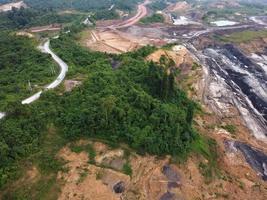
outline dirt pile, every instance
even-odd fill
[[[165,9],[169,12],[181,12],[181,11],[183,12],[187,10],[191,7],[190,4],[189,4],[185,1],[181,1],[183,2],[178,2],[174,4],[172,4]]]
[[[184,46],[180,45],[177,45],[172,48],[173,49],[168,50],[160,49],[148,56],[146,59],[154,62],[159,63],[161,57],[164,56],[174,61],[177,67],[181,68],[185,68],[185,66],[192,66],[193,62],[193,60],[189,52]]]

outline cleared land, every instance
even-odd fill
[[[134,50],[138,48],[147,44],[146,42],[122,33],[118,31],[114,30],[95,30],[91,31],[88,31],[85,33],[86,35],[82,43],[86,45],[88,47],[96,51],[98,51],[117,54],[126,52]],[[88,34],[90,34],[89,36],[88,38]]]
[[[35,33],[47,31],[57,31],[61,30],[62,26],[61,28],[61,25],[57,24],[50,24],[52,25],[42,26],[34,27],[29,29],[29,30],[31,33]]]
[[[25,3],[23,1],[19,1],[19,2],[4,4],[5,5],[0,5],[0,12],[6,12],[12,10],[12,8],[16,8],[19,9],[23,7],[27,7]]]

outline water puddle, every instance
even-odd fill
[[[220,27],[227,26],[232,26],[240,23],[238,23],[238,22],[226,20],[217,20],[219,21],[214,21],[210,23],[212,24]]]

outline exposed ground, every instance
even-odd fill
[[[72,90],[82,84],[82,82],[77,80],[65,80],[64,83],[65,91],[68,92],[72,91]]]
[[[183,67],[182,65],[190,66],[190,70],[193,63],[193,59],[191,57],[190,53],[184,46],[180,45],[177,45],[168,50],[162,49],[160,49],[153,53],[147,57],[147,60],[159,63],[161,56],[164,56],[168,58],[173,60],[175,62],[176,66],[181,68]]]
[[[16,8],[19,9],[23,7],[25,8],[27,7],[25,3],[23,1],[19,1],[17,2],[11,3],[0,5],[0,12],[6,12],[12,10],[12,8]]]
[[[171,12],[183,12],[187,10],[191,7],[190,4],[189,4],[185,1],[181,1],[183,2],[179,2],[169,5],[166,9],[166,11]]]
[[[138,5],[138,9],[136,14],[132,17],[126,20],[112,20],[98,21],[96,24],[98,29],[92,30],[87,30],[82,33],[81,41],[80,42],[82,45],[94,50],[104,52],[117,54],[135,50],[141,47],[149,44],[159,46],[167,43],[161,37],[165,34],[159,29],[158,25],[150,27],[135,26],[136,23],[142,18],[147,15],[147,10],[146,5],[151,1],[147,0],[142,4]]]
[[[134,37],[115,30],[112,30],[109,29],[105,30],[98,30],[86,31],[85,34],[86,34],[82,42],[86,46],[97,51],[105,52],[110,53],[116,53],[114,54],[122,53],[134,50],[141,46],[146,46],[144,45],[149,44],[144,40],[138,40],[138,39]]]
[[[222,156],[220,158],[220,174],[214,177],[211,183],[207,183],[206,177],[202,175],[199,164],[208,162],[204,159],[192,155],[185,164],[171,164],[169,157],[159,159],[152,156],[140,156],[133,153],[129,153],[127,149],[121,148],[112,149],[102,143],[82,140],[65,147],[58,153],[58,157],[63,159],[67,162],[65,166],[67,170],[58,172],[57,180],[63,183],[59,199],[90,199],[101,200],[112,199],[116,200],[123,199],[140,199],[145,200],[166,199],[170,196],[174,199],[251,199],[264,200],[267,196],[267,184],[259,180],[257,176],[246,163],[240,154],[227,153],[223,155],[224,147],[219,142],[219,150]],[[127,161],[132,170],[131,176],[127,175],[121,168]],[[90,158],[90,154],[86,149],[86,145],[90,145],[95,150],[95,156]],[[77,152],[73,146],[82,147],[86,150]],[[213,134],[219,135],[224,133],[213,132]],[[71,150],[73,147],[76,153]]]
[[[264,53],[266,51],[267,43],[267,37],[262,38],[256,39],[246,43],[241,43],[238,45],[240,49],[242,49],[246,54],[257,53]]]
[[[29,38],[33,38],[34,36],[34,35],[25,31],[20,31],[15,34],[18,36],[24,36]]]

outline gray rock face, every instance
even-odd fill
[[[225,141],[225,145],[227,150],[237,152],[235,151],[240,151],[246,160],[246,161],[251,167],[253,169],[261,176],[263,180],[267,181],[267,155],[261,151],[254,148],[247,144],[237,141],[231,141],[227,140],[229,141]]]
[[[243,117],[247,125],[254,134],[256,138],[266,140],[267,124],[267,87],[266,83],[267,81],[267,77],[264,71],[261,67],[254,63],[244,55],[231,45],[228,45],[223,48],[213,49],[208,49],[204,52],[207,57],[207,61],[209,65],[211,74],[212,77],[216,77],[223,80],[224,84],[221,90],[225,90],[229,91],[227,96],[224,95],[220,98],[230,102],[236,105]]]
[[[121,182],[116,183],[113,187],[114,192],[117,193],[123,193],[125,190],[125,183],[123,181],[119,181]]]
[[[164,165],[162,169],[162,173],[167,177],[168,181],[168,189],[175,188],[179,187],[180,183],[180,177],[178,173],[169,165]]]
[[[182,198],[175,197],[177,196],[175,194],[168,191],[169,192],[164,193],[160,198],[160,200],[182,200]]]
[[[160,200],[175,200],[175,195],[173,193],[167,192],[161,196]]]
[[[246,125],[257,139],[267,142],[267,74],[265,69],[265,65],[260,65],[252,59],[245,55],[232,45],[226,45],[218,47],[208,48],[204,49],[203,51],[197,50],[191,45],[187,44],[191,53],[197,58],[202,65],[205,73],[204,76],[205,83],[204,88],[203,101],[215,112],[219,115],[224,116],[232,115],[229,108],[233,106],[237,108],[243,119]]]

